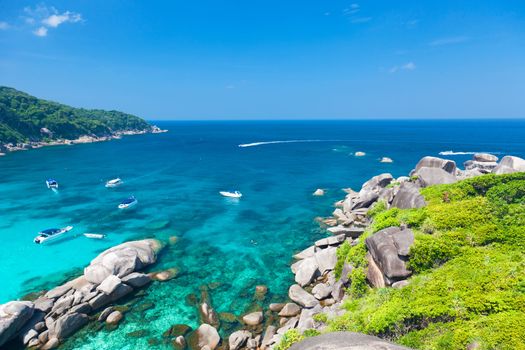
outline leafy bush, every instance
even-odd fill
[[[387,288],[374,289],[358,287],[363,285],[366,266],[364,239],[353,248],[349,245],[341,249],[339,258],[356,264],[351,275],[350,297],[345,303],[346,311],[344,315],[328,323],[331,330],[346,330],[377,335],[417,349],[443,349],[462,350],[475,345],[482,349],[525,349],[525,278],[525,173],[502,175],[486,175],[448,185],[432,186],[421,190],[428,203],[427,208],[407,210],[396,209],[384,210],[374,213],[372,226],[364,235],[369,235],[381,229],[392,225],[407,224],[415,231],[415,242],[411,248],[407,265],[414,273],[407,286],[401,289]]]
[[[279,344],[278,344],[273,348],[276,350],[286,350],[290,348],[293,344],[298,342],[304,339],[303,335],[296,329],[290,329],[284,333]]]

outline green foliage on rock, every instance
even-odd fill
[[[40,99],[12,88],[0,87],[0,143],[20,143],[30,141],[42,141],[56,139],[75,139],[83,135],[106,136],[118,131],[141,130],[151,130],[151,126],[141,118],[128,114],[116,111],[92,110],[72,107],[58,103]],[[46,128],[52,132],[52,136],[41,133],[41,128]]]
[[[367,233],[371,234],[390,225],[407,224],[415,232],[415,242],[411,249],[407,265],[414,273],[408,286],[401,289],[388,288],[374,289],[366,288],[362,294],[352,292],[345,306],[347,311],[343,316],[330,322],[331,330],[345,330],[373,334],[418,349],[465,349],[469,346],[477,346],[476,349],[525,349],[525,271],[525,173],[517,173],[505,175],[486,175],[462,181],[454,184],[433,186],[421,190],[428,204],[426,208],[405,210],[395,208],[374,213],[374,221]],[[345,246],[338,251],[338,265],[345,261],[361,261],[367,252],[356,248],[359,244],[355,247]],[[363,272],[357,269],[356,275],[351,275],[351,289],[354,281],[358,287],[362,282]]]

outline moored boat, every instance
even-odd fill
[[[226,197],[233,198],[240,198],[242,197],[242,193],[238,191],[221,191],[219,192],[222,196]]]
[[[119,209],[128,209],[134,206],[138,203],[137,199],[133,196],[131,196],[120,203],[118,206]]]
[[[34,243],[38,244],[42,244],[47,241],[54,240],[62,236],[69,231],[73,229],[73,226],[68,226],[64,228],[53,228],[44,230],[40,232],[34,240]]]
[[[51,179],[51,178],[46,180],[46,184],[49,189],[58,189],[59,186],[57,181],[55,179]]]
[[[106,182],[105,187],[107,188],[111,188],[119,186],[124,183],[123,182],[120,178],[114,178],[116,179],[112,179]]]

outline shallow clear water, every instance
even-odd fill
[[[168,282],[151,284],[139,304],[152,302],[155,306],[145,311],[131,311],[116,331],[84,332],[67,343],[66,347],[82,349],[133,349],[146,347],[148,339],[161,339],[161,333],[176,323],[199,324],[196,309],[185,301],[190,293],[199,295],[199,286],[208,285],[213,304],[218,311],[240,314],[250,307],[255,286],[261,284],[268,285],[270,292],[265,302],[282,300],[292,279],[289,267],[292,253],[302,249],[324,235],[315,222],[314,217],[331,214],[333,202],[343,197],[342,187],[357,188],[371,176],[388,171],[395,176],[406,175],[421,157],[449,150],[464,152],[482,151],[525,156],[525,121],[334,121],[330,122],[159,122],[171,132],[164,134],[133,136],[109,142],[82,145],[44,148],[39,150],[14,153],[0,159],[0,239],[1,275],[0,303],[52,286],[82,272],[81,268],[101,251],[126,240],[153,237],[166,240],[171,236],[178,236],[180,241],[164,250],[155,269],[176,267],[181,271],[177,278]],[[68,237],[53,244],[38,246],[31,241],[39,230],[61,226],[74,225]],[[140,202],[133,210],[122,212],[115,207],[132,193]],[[238,201],[220,197],[217,191],[235,189],[243,192],[244,197]],[[311,140],[307,142],[261,144],[242,148],[239,144],[280,140]],[[90,240],[79,235],[85,232],[100,232],[109,235],[105,241]],[[47,190],[44,180],[55,177],[61,185],[57,194]],[[104,181],[119,176],[125,184],[115,189],[105,189]],[[317,188],[327,189],[326,197],[314,197],[310,194]],[[135,330],[146,330],[147,334],[137,338],[126,335]],[[460,164],[472,155],[449,155]],[[394,163],[386,164],[378,162],[383,155],[392,158]],[[366,151],[366,157],[353,157],[355,151]]]

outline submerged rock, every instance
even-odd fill
[[[173,337],[186,336],[193,329],[189,326],[184,324],[176,324],[172,326],[169,329],[163,333],[163,337]]]
[[[326,192],[322,189],[316,189],[313,194],[313,196],[323,196],[325,193]]]

